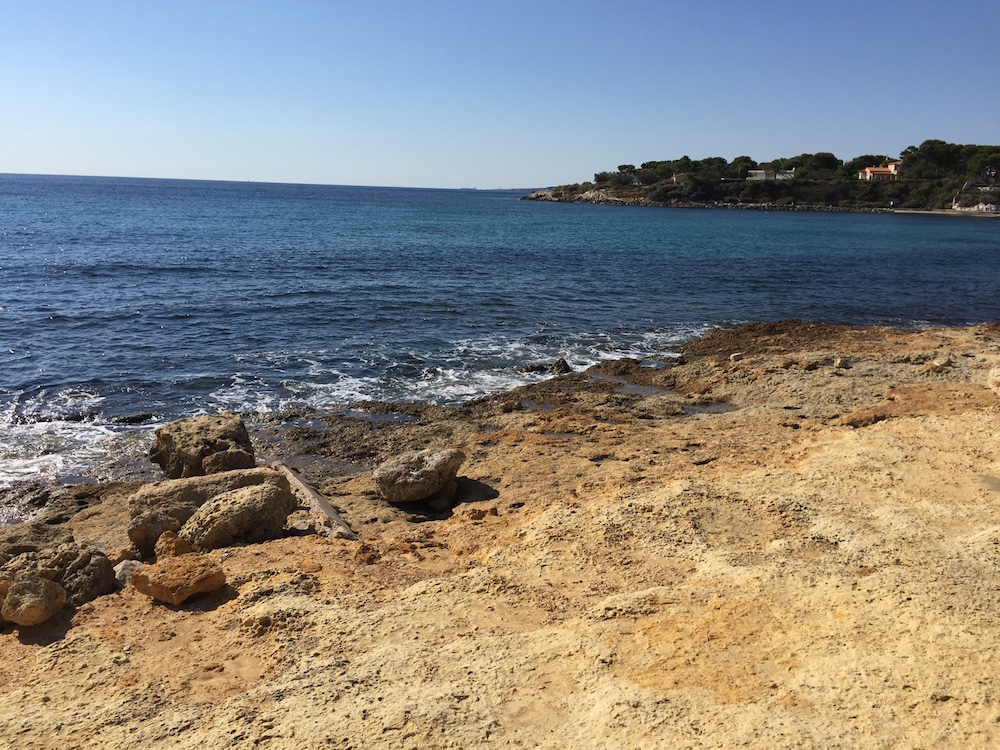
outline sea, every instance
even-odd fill
[[[458,403],[545,377],[519,368],[564,358],[577,370],[608,358],[667,356],[682,342],[717,326],[780,319],[905,326],[962,325],[1000,319],[1000,221],[914,215],[625,207],[520,201],[526,191],[447,190],[0,174],[0,489],[19,482],[105,478],[115,460],[148,445],[154,427],[176,418],[231,408],[252,421],[298,409],[334,409],[366,401]]]

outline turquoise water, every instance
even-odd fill
[[[578,368],[606,358],[662,352],[714,325],[794,317],[828,322],[902,325],[965,324],[1000,318],[1000,222],[917,216],[630,208],[521,202],[519,193],[0,175],[0,460],[0,480],[88,466],[118,434],[180,416],[225,408],[248,412],[372,399],[456,402],[528,381],[518,366],[563,357]],[[123,417],[142,426],[122,427]]]

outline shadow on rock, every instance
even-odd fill
[[[448,508],[442,508],[436,501],[435,496],[421,501],[401,502],[387,502],[390,506],[407,514],[407,520],[413,523],[420,523],[445,520],[452,517],[454,508],[462,504],[481,502],[497,499],[501,493],[482,481],[460,476],[455,478],[456,490]]]

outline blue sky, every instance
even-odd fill
[[[1000,2],[863,0],[774,2],[566,1],[365,2],[178,0],[163,2],[0,0],[0,172],[106,175],[435,187],[531,187],[587,180],[597,171],[649,160],[747,154],[759,160],[827,150],[845,159],[867,153],[893,155],[930,137],[961,143],[1000,144]]]

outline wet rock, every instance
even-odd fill
[[[287,480],[281,472],[269,467],[261,467],[204,476],[164,481],[144,486],[128,498],[129,515],[131,519],[128,529],[128,537],[138,549],[143,559],[153,557],[155,544],[160,535],[166,531],[177,532],[200,507],[212,497],[244,487],[273,483],[281,487],[287,487]]]
[[[0,612],[5,620],[23,626],[32,626],[43,622],[61,610],[67,600],[67,592],[61,585],[34,572],[21,572],[8,584],[6,594],[0,607]]]
[[[525,365],[518,368],[520,372],[527,373],[547,373],[556,375],[569,373],[573,371],[572,368],[564,358],[560,358],[553,363],[537,363]]]
[[[205,551],[238,543],[250,543],[261,542],[281,536],[287,517],[296,506],[296,501],[287,484],[268,483],[234,490],[214,497],[201,506],[190,518],[179,532],[179,536],[196,548]]]
[[[211,592],[222,588],[226,583],[225,573],[209,556],[200,554],[191,554],[167,559],[135,570],[132,575],[132,584],[140,592],[158,601],[177,606],[195,594]]]
[[[405,453],[388,460],[375,469],[373,476],[378,496],[385,501],[393,503],[404,503],[425,500],[446,489],[451,481],[453,484],[458,470],[465,459],[464,453],[458,449],[452,449],[413,451]]]
[[[172,531],[167,531],[162,534],[157,541],[154,550],[155,558],[159,560],[191,553],[195,551],[189,542],[182,538]]]
[[[232,412],[224,412],[215,415],[180,419],[156,429],[156,439],[150,450],[150,458],[162,468],[168,478],[176,479],[241,469],[253,468],[255,464],[254,452],[245,426],[240,416]]]

